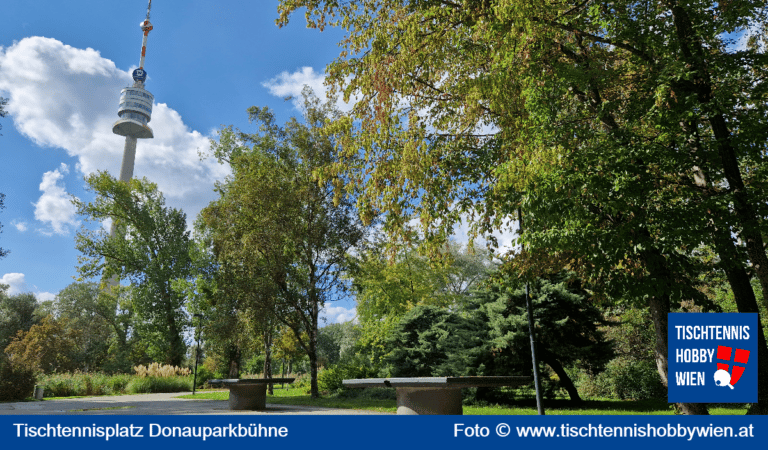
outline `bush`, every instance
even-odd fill
[[[318,389],[322,392],[332,392],[340,389],[343,387],[342,380],[343,382],[345,372],[343,368],[338,366],[333,366],[319,371],[317,379],[318,385]]]
[[[613,379],[615,395],[620,399],[630,399],[639,400],[659,398],[666,398],[667,392],[661,381],[655,364],[644,361],[637,361],[627,365],[617,364],[611,365],[607,371],[609,376]]]
[[[68,397],[72,396],[85,395],[82,380],[74,374],[51,374],[41,378],[41,383],[45,388],[44,394],[48,397]]]
[[[124,393],[126,392],[126,388],[130,381],[132,377],[127,374],[119,374],[105,377],[103,395],[114,395]]]
[[[264,355],[258,354],[260,355],[255,355],[244,363],[242,367],[243,372],[249,374],[257,374],[263,372],[264,361],[265,359]]]
[[[23,400],[33,394],[36,378],[34,370],[21,366],[13,364],[3,358],[0,361],[0,401],[8,401]]]
[[[318,389],[322,392],[332,392],[337,391],[343,388],[342,380],[347,379],[369,378],[376,376],[377,370],[368,364],[362,363],[351,363],[347,364],[340,364],[321,370],[318,374]]]
[[[643,360],[634,360],[623,358],[618,358],[611,361],[607,366],[605,371],[594,377],[588,378],[585,374],[581,375],[578,383],[580,392],[588,397],[599,397],[640,400],[666,398],[667,391],[661,382],[655,363]]]
[[[308,394],[311,386],[311,378],[309,374],[303,373],[296,376],[295,380],[292,384],[293,388],[299,389],[306,390]],[[319,378],[319,373],[318,376]]]
[[[213,373],[207,368],[205,366],[199,365],[197,369],[197,379],[196,377],[197,388],[202,388],[206,384],[208,380],[215,379],[217,378],[214,373]],[[194,372],[192,376],[194,378]]]

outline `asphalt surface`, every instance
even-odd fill
[[[281,405],[267,403],[267,409],[260,411],[233,411],[228,408],[228,400],[204,400],[182,399],[176,397],[192,393],[172,393],[107,396],[71,399],[33,401],[29,402],[0,403],[0,415],[265,415],[370,415],[393,414],[370,411],[328,408],[309,406]]]

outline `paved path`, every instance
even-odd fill
[[[175,398],[190,393],[171,393],[92,397],[86,398],[9,403],[0,403],[0,415],[261,415],[265,414],[276,415],[367,415],[390,414],[363,410],[354,410],[303,406],[268,404],[266,411],[233,411],[228,408],[228,400],[196,400]]]

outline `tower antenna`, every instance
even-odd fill
[[[148,35],[153,28],[150,22],[151,0],[149,1],[146,18],[144,22],[140,24],[142,31],[144,31],[143,38],[141,56],[139,68],[143,69],[146,50],[146,46]]]

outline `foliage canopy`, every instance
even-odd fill
[[[73,198],[79,214],[88,221],[102,225],[105,221],[114,224],[114,234],[101,225],[94,229],[82,228],[76,235],[76,247],[81,253],[78,270],[84,278],[99,277],[106,281],[115,277],[119,279],[126,278],[132,282],[132,308],[137,317],[137,330],[149,338],[151,350],[165,363],[177,366],[181,365],[186,349],[181,335],[187,320],[182,307],[185,298],[171,287],[174,281],[188,277],[191,263],[189,232],[186,228],[186,215],[180,210],[165,206],[165,200],[155,184],[145,179],[131,179],[128,183],[120,182],[106,172],[98,172],[85,178],[90,190],[96,194],[95,200],[89,204]]]

